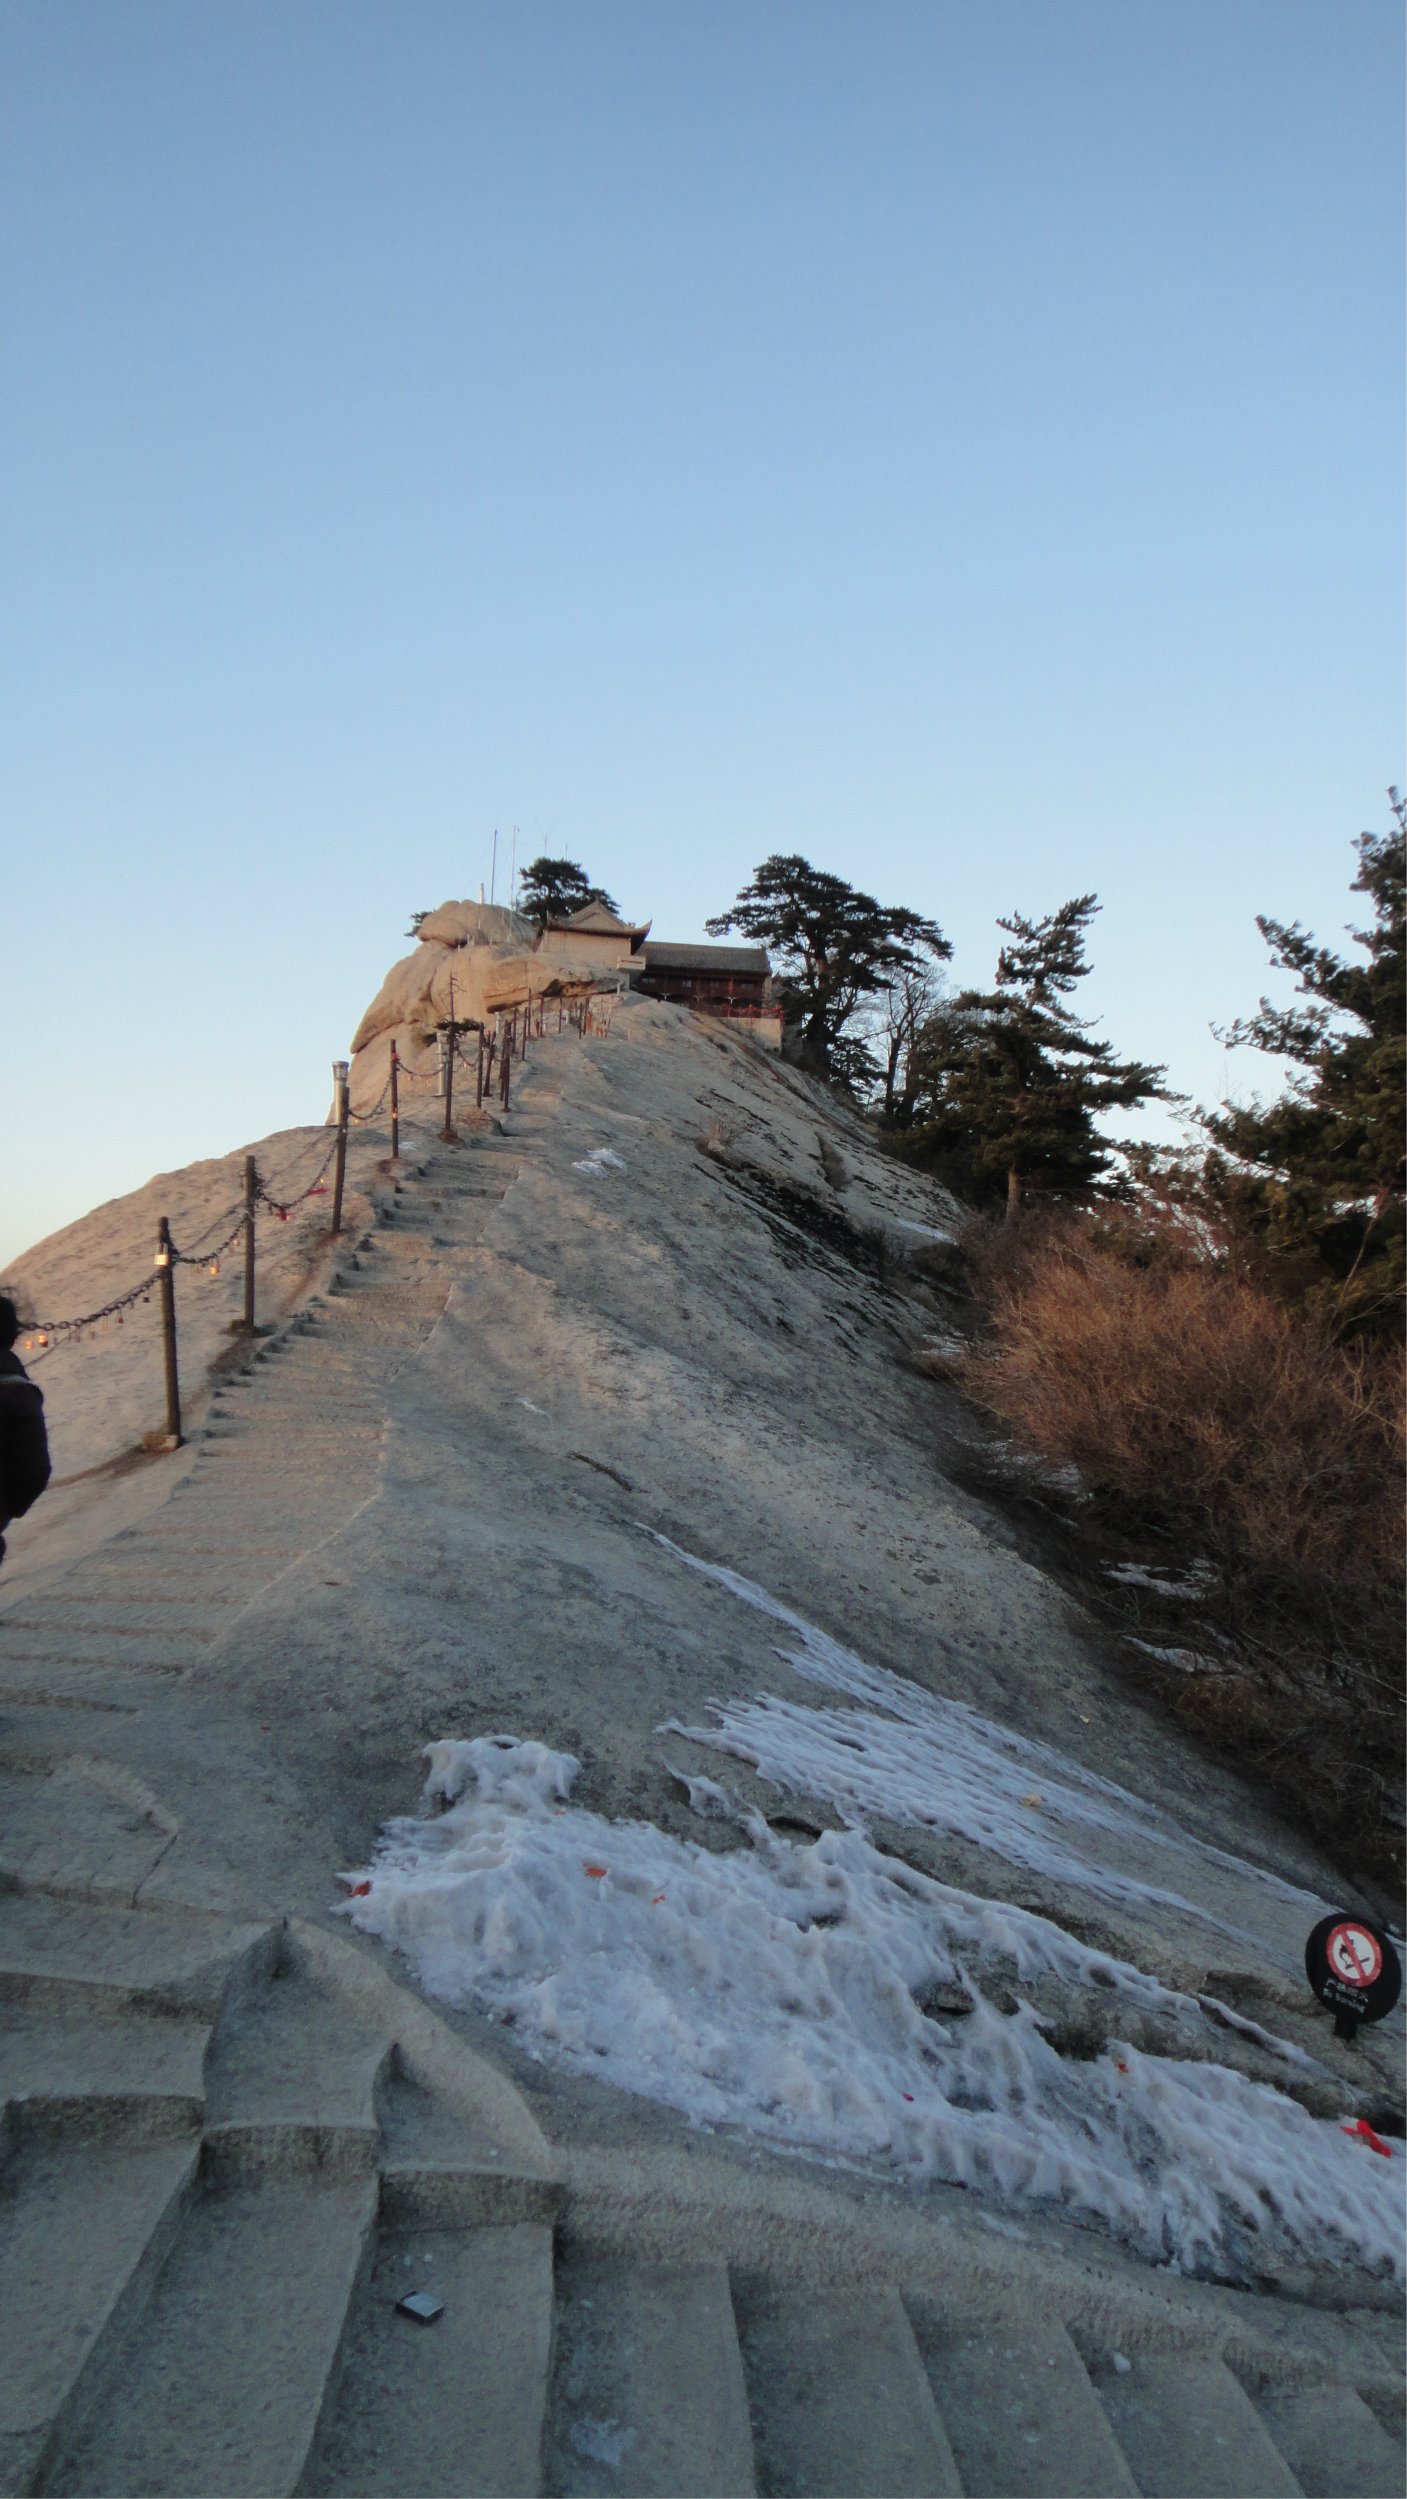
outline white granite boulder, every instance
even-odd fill
[[[441,966],[449,959],[449,948],[435,943],[418,945],[414,952],[394,965],[358,1025],[350,1046],[353,1057],[378,1035],[413,1021],[419,1007],[428,1009],[433,982]]]
[[[509,947],[518,951],[532,946],[537,931],[534,922],[504,907],[469,901],[450,901],[444,903],[422,920],[417,933],[420,941],[455,947],[486,944],[495,947]]]

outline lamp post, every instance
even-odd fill
[[[182,1442],[177,1356],[176,1322],[174,1298],[174,1273],[175,1255],[167,1217],[163,1214],[159,1219],[158,1242],[154,1263],[158,1278],[162,1321],[167,1413],[167,1436],[172,1447],[179,1447]]]

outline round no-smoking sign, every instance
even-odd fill
[[[1356,1922],[1340,1922],[1333,1927],[1326,1941],[1326,1955],[1331,1970],[1348,1985],[1360,1988],[1370,1987],[1382,1972],[1383,1954],[1377,1938],[1369,1928]]]
[[[1380,2020],[1395,2007],[1402,1985],[1401,1963],[1391,1941],[1379,1925],[1363,1917],[1339,1911],[1324,1918],[1314,1928],[1305,1947],[1306,1974],[1317,1998],[1336,2015],[1336,2035],[1351,2039],[1359,2022]]]

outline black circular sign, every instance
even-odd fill
[[[1313,1928],[1305,1947],[1305,1970],[1313,1992],[1336,2016],[1336,2030],[1350,2037],[1359,2021],[1379,2021],[1397,2005],[1402,1983],[1401,1963],[1392,1941],[1378,1924],[1356,1913],[1341,1910],[1325,1917]]]

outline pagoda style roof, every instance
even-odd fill
[[[651,923],[629,924],[600,903],[589,903],[570,915],[549,918],[539,932],[535,944],[539,948],[546,937],[580,941],[609,941],[624,952],[635,953],[648,935]]]
[[[548,920],[547,927],[579,933],[609,935],[638,940],[647,935],[651,922],[641,925],[629,924],[602,904],[592,902],[563,919]]]
[[[641,949],[646,968],[677,972],[694,971],[767,977],[771,970],[766,948],[679,944],[652,942]]]

